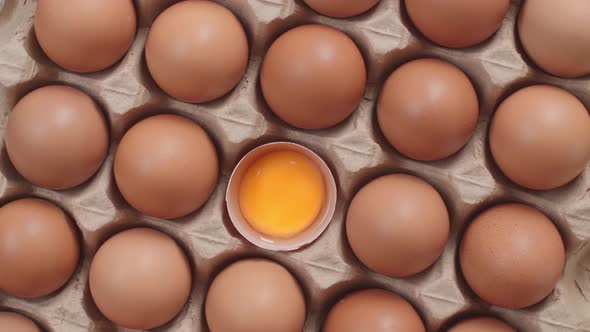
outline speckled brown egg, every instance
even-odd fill
[[[447,47],[458,48],[473,46],[482,42],[494,34],[501,24],[509,8],[510,0],[482,0],[478,1],[464,0],[405,0],[406,10],[411,20],[418,30],[433,42]]]
[[[92,261],[89,273],[89,285],[92,298],[100,311],[111,321],[123,327],[131,329],[151,329],[162,325],[173,319],[181,310],[189,298],[192,280],[191,269],[186,256],[178,244],[169,236],[159,231],[147,228],[134,228],[117,234],[110,238],[99,248]]]
[[[76,89],[60,85],[53,85],[40,88],[29,93],[19,101],[8,117],[5,135],[5,143],[9,158],[19,173],[29,181],[36,185],[52,189],[66,189],[74,187],[84,182],[94,175],[105,159],[109,142],[109,131],[104,117],[96,103],[86,94]]]
[[[364,13],[376,5],[381,0],[341,0],[337,1],[329,0],[304,0],[307,5],[317,12],[323,15],[339,18],[345,18],[355,16]]]
[[[330,27],[319,25],[304,25],[288,31],[279,37],[270,47],[262,64],[260,81],[264,97],[271,110],[281,119],[291,125],[303,129],[320,129],[333,126],[341,122],[351,115],[362,100],[366,83],[366,70],[364,60],[357,46],[346,34]]]
[[[13,332],[41,332],[40,328],[30,319],[23,315],[13,312],[3,311],[5,312],[0,312],[0,331]]]
[[[150,117],[139,122],[125,133],[116,152],[114,163],[114,174],[117,186],[127,202],[142,213],[159,218],[172,219],[184,216],[200,208],[207,200],[214,189],[218,178],[218,159],[215,147],[207,133],[196,123],[186,118],[177,115],[165,114]]]
[[[582,172],[590,160],[590,117],[584,105],[572,94],[560,88],[544,85],[536,85],[519,90],[507,98],[498,108],[492,119],[489,134],[489,141],[492,155],[499,168],[509,179],[526,188],[539,190],[554,189],[571,181]]]
[[[180,2],[168,8],[156,18],[147,36],[145,53],[148,69],[155,82],[167,93],[173,97],[183,101],[198,103],[214,100],[224,95],[234,88],[244,74],[248,61],[248,41],[242,25],[233,13],[223,6],[212,1],[191,1]]]
[[[110,67],[123,57],[132,44],[136,31],[136,15],[133,0],[87,0],[81,1],[59,0],[38,0],[34,21],[34,28],[36,37],[41,47],[50,59],[62,67],[69,70],[83,73],[99,71]]]
[[[9,202],[0,209],[0,265],[2,269],[0,276],[0,288],[13,296],[30,298],[46,296],[58,290],[69,280],[76,269],[80,253],[80,247],[77,233],[72,221],[62,209],[52,203],[44,200],[32,198],[27,198]]]
[[[300,286],[297,281],[289,271],[279,264],[266,259],[245,259],[234,263],[222,270],[214,279],[207,294],[205,304],[205,316],[210,332],[302,332],[306,316],[306,309],[305,300]]]
[[[533,208],[522,204],[502,204],[488,209],[475,218],[466,230],[460,245],[460,263],[464,278],[473,291],[483,300],[493,305],[514,309],[524,308],[540,302],[552,292],[561,276],[565,259],[564,246],[561,236],[554,224],[544,214]]]
[[[377,178],[362,188],[353,198],[348,211],[346,223],[346,232],[349,243],[354,253],[365,266],[374,271],[388,276],[397,277],[409,276],[421,272],[434,263],[441,254],[446,244],[449,233],[449,215],[445,204],[439,193],[428,183],[414,176],[403,174],[393,174]]]
[[[452,326],[447,332],[517,332],[517,330],[503,321],[495,318],[489,317],[476,317],[463,320]]]
[[[408,332],[426,332],[425,327],[419,315],[411,304],[406,300],[400,296],[394,293],[379,289],[366,289],[368,290],[357,291],[347,295],[331,308],[323,325],[322,332],[359,332],[363,331],[380,332],[395,332],[399,331]]]
[[[531,59],[544,70],[555,75],[565,77],[576,77],[590,74],[590,24],[590,2],[585,0],[567,0],[563,1],[541,0],[528,0],[523,3],[518,20],[518,33],[523,47]]]
[[[446,158],[460,150],[467,142],[476,128],[479,111],[478,99],[475,89],[467,76],[457,67],[447,62],[436,59],[419,59],[404,64],[392,73],[383,86],[378,102],[377,115],[379,125],[386,139],[397,151],[415,160],[430,161]]]

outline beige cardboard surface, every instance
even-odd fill
[[[121,62],[103,72],[81,75],[61,70],[42,53],[31,29],[36,0],[7,0],[0,16],[0,122],[3,131],[7,115],[18,100],[33,89],[52,83],[68,84],[86,91],[103,107],[111,127],[111,143],[109,156],[97,175],[88,182],[73,190],[51,191],[32,186],[16,173],[3,148],[0,157],[0,191],[3,202],[25,196],[38,196],[55,202],[67,210],[75,220],[84,242],[83,258],[71,281],[62,289],[48,297],[34,300],[22,300],[0,293],[0,307],[21,311],[34,318],[48,331],[125,331],[110,323],[99,313],[90,296],[87,283],[88,268],[96,248],[111,235],[130,226],[146,225],[162,230],[176,238],[186,250],[193,264],[194,284],[190,300],[178,317],[156,331],[207,331],[202,309],[206,289],[216,272],[237,258],[252,256],[270,257],[286,265],[300,280],[307,297],[308,314],[305,331],[318,331],[329,306],[350,290],[371,286],[381,287],[398,292],[414,304],[424,319],[429,331],[437,331],[451,317],[464,312],[493,314],[505,319],[522,331],[590,331],[590,170],[563,188],[546,192],[535,192],[518,188],[501,175],[491,158],[485,141],[489,118],[499,101],[517,88],[536,83],[556,84],[574,93],[590,108],[590,79],[559,79],[540,72],[523,55],[515,36],[515,23],[520,1],[514,2],[499,32],[481,45],[464,50],[445,49],[429,43],[412,28],[398,0],[382,0],[376,8],[356,18],[344,20],[323,17],[313,12],[299,0],[219,0],[240,18],[248,34],[251,48],[250,62],[245,76],[231,93],[216,101],[200,105],[182,103],[166,96],[152,81],[145,65],[143,50],[147,29],[157,14],[176,0],[136,0],[140,25],[134,45]],[[310,246],[289,254],[273,253],[257,249],[240,237],[229,221],[223,200],[228,177],[237,161],[252,147],[276,140],[299,142],[321,155],[335,174],[339,192],[336,214],[326,232]],[[564,273],[555,291],[543,302],[525,310],[506,310],[488,306],[477,298],[462,281],[455,262],[457,244],[467,222],[484,207],[502,201],[520,201],[536,206],[550,216],[559,227],[565,240],[568,256]],[[261,95],[258,76],[261,59],[271,42],[290,27],[313,22],[337,27],[351,36],[362,50],[368,66],[369,82],[364,99],[356,112],[342,124],[327,130],[308,132],[294,129],[280,122],[268,109]],[[117,191],[112,175],[113,154],[124,131],[140,119],[162,111],[182,114],[200,123],[215,140],[221,160],[221,175],[215,192],[203,208],[190,216],[173,221],[160,220],[143,216],[128,206]],[[368,272],[354,257],[346,242],[343,223],[348,204],[358,189],[377,176],[396,171],[417,174],[433,184],[443,195],[451,212],[452,233],[443,255],[431,268],[417,276],[404,279],[393,279]],[[416,162],[403,157],[387,145],[376,125],[375,102],[381,82],[401,63],[424,56],[437,57],[450,61],[464,70],[477,88],[481,109],[478,130],[465,148],[447,160],[429,163]]]

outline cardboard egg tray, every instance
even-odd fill
[[[459,317],[483,313],[498,316],[523,331],[590,331],[590,168],[571,183],[557,190],[534,192],[515,186],[501,174],[491,158],[487,142],[487,131],[491,115],[501,100],[519,88],[536,83],[546,83],[563,87],[578,96],[590,110],[590,77],[579,79],[562,79],[543,73],[530,62],[517,41],[514,27],[521,1],[514,1],[498,33],[478,46],[461,50],[446,49],[430,43],[413,28],[399,0],[382,0],[373,10],[352,19],[332,19],[315,13],[299,0],[218,0],[239,17],[249,37],[251,54],[246,74],[232,92],[216,101],[197,105],[180,102],[169,97],[155,85],[146,68],[143,47],[149,26],[157,15],[177,0],[136,0],[139,22],[137,37],[127,55],[112,68],[93,74],[77,74],[60,69],[43,54],[35,38],[32,26],[36,0],[6,0],[0,15],[0,125],[3,133],[7,115],[20,98],[36,88],[53,83],[67,84],[85,91],[101,105],[110,124],[111,142],[108,158],[95,177],[77,188],[63,191],[46,190],[27,183],[15,170],[3,148],[0,157],[1,204],[20,197],[36,196],[58,203],[74,218],[83,241],[83,255],[74,276],[62,289],[47,297],[31,300],[18,299],[0,292],[0,308],[21,312],[33,318],[47,331],[125,331],[109,322],[98,310],[90,297],[87,279],[90,262],[99,245],[118,231],[137,226],[147,226],[161,230],[174,237],[185,250],[192,264],[194,281],[190,300],[174,320],[154,331],[208,331],[203,312],[203,303],[208,286],[218,271],[235,260],[247,257],[268,257],[286,266],[298,278],[305,293],[308,313],[304,331],[318,331],[330,306],[351,290],[369,287],[380,287],[397,292],[409,300],[421,315],[429,331],[438,331]],[[231,225],[225,206],[224,197],[229,175],[240,158],[259,144],[280,140],[297,142],[317,152],[328,164],[335,176],[339,193],[336,213],[326,232],[311,245],[295,252],[281,253],[261,250],[246,242]],[[485,207],[505,201],[525,202],[540,209],[558,225],[566,244],[567,262],[562,277],[553,293],[539,304],[524,310],[509,310],[492,307],[479,300],[462,279],[457,263],[457,245],[468,221]],[[319,23],[335,27],[347,33],[359,46],[367,62],[368,84],[364,98],[355,113],[343,123],[333,128],[316,131],[297,130],[280,121],[268,108],[262,96],[259,81],[259,68],[266,50],[279,35],[293,27],[309,23]],[[209,132],[217,147],[221,163],[221,174],[216,189],[204,207],[187,217],[171,221],[144,216],[130,207],[117,190],[112,173],[113,154],[123,133],[138,120],[157,113],[177,113],[195,120]],[[375,177],[393,172],[405,172],[417,175],[434,185],[444,197],[451,215],[451,235],[442,257],[429,269],[414,277],[398,279],[371,273],[354,256],[346,241],[344,223],[348,205],[356,192]],[[477,90],[480,102],[480,118],[476,132],[465,148],[446,160],[426,163],[406,159],[388,145],[378,128],[375,115],[376,101],[382,83],[394,69],[407,61],[423,57],[441,58],[458,66],[470,77]]]

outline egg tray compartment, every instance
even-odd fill
[[[575,94],[590,110],[590,78],[562,79],[545,74],[529,61],[516,40],[515,25],[520,1],[513,2],[500,30],[491,38],[477,46],[460,50],[447,49],[432,44],[413,28],[399,0],[383,0],[369,12],[351,19],[332,19],[315,13],[299,0],[218,0],[239,17],[249,37],[250,59],[246,74],[232,92],[216,101],[197,105],[184,103],[168,97],[157,87],[147,71],[143,49],[148,27],[159,12],[178,0],[135,0],[139,24],[138,34],[128,54],[112,68],[93,74],[77,74],[60,69],[43,54],[35,38],[32,23],[36,1],[8,0],[0,14],[0,78],[1,132],[5,128],[6,117],[18,100],[36,88],[57,82],[84,90],[100,104],[110,125],[111,141],[108,157],[98,173],[88,182],[74,189],[62,191],[45,190],[27,183],[10,164],[4,147],[0,154],[0,204],[21,197],[35,196],[50,200],[63,207],[76,222],[83,244],[81,261],[71,280],[60,290],[47,297],[31,300],[18,299],[0,292],[0,308],[21,312],[33,318],[47,331],[126,331],[110,323],[98,310],[91,299],[87,281],[90,262],[99,245],[119,231],[133,227],[144,226],[161,230],[175,238],[185,250],[193,269],[193,287],[189,301],[175,319],[154,331],[208,331],[203,312],[203,303],[208,286],[219,271],[232,262],[245,257],[267,257],[284,265],[297,277],[305,293],[308,313],[304,331],[318,331],[331,305],[350,291],[370,287],[379,287],[397,292],[413,303],[430,331],[438,331],[460,317],[479,314],[491,314],[506,320],[522,331],[590,331],[590,203],[590,173],[588,169],[573,182],[557,190],[538,192],[518,187],[503,176],[493,162],[486,142],[490,116],[503,99],[519,88],[538,83],[558,85]],[[278,140],[297,142],[316,151],[334,172],[339,192],[336,213],[326,232],[311,245],[295,252],[281,253],[265,251],[246,242],[231,225],[225,206],[224,197],[229,175],[241,157],[257,145]],[[489,306],[477,298],[462,279],[457,260],[457,245],[468,222],[481,210],[494,204],[509,201],[523,202],[539,208],[557,224],[566,243],[567,261],[563,275],[555,291],[541,303],[524,310],[507,310]],[[336,127],[317,131],[302,131],[288,126],[271,113],[262,96],[258,77],[260,65],[267,48],[281,34],[293,27],[309,23],[325,24],[344,31],[356,42],[364,55],[368,71],[368,86],[360,106],[351,117]],[[143,216],[128,205],[117,190],[112,174],[112,164],[117,145],[124,132],[139,120],[158,113],[176,113],[195,120],[207,130],[217,146],[221,170],[218,185],[207,203],[198,211],[186,217],[170,221]],[[370,272],[355,258],[347,243],[344,227],[346,212],[353,196],[362,186],[378,176],[395,172],[412,173],[433,184],[442,195],[449,209],[451,220],[451,235],[442,257],[426,271],[409,278],[390,278]],[[395,68],[408,61],[422,57],[436,57],[457,65],[471,78],[480,99],[480,117],[476,132],[464,149],[446,160],[426,163],[404,158],[390,146],[379,131],[375,115],[376,101],[382,83]]]

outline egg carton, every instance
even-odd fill
[[[0,292],[0,307],[21,312],[33,318],[47,331],[127,331],[110,322],[100,313],[91,298],[87,281],[90,262],[101,243],[117,232],[136,226],[146,226],[161,230],[175,238],[185,250],[193,269],[193,288],[188,302],[175,320],[153,331],[208,331],[203,312],[203,303],[208,286],[219,271],[233,261],[247,257],[268,257],[286,266],[300,282],[305,294],[307,306],[306,331],[319,331],[329,307],[349,291],[370,287],[384,288],[404,296],[416,307],[429,331],[438,331],[459,317],[483,313],[497,315],[522,331],[590,331],[590,203],[590,170],[586,169],[574,182],[556,190],[536,192],[516,186],[501,174],[491,157],[487,143],[488,120],[500,101],[519,88],[536,83],[557,85],[573,93],[590,109],[590,78],[562,79],[543,73],[524,54],[515,34],[515,23],[521,3],[514,0],[501,27],[493,37],[474,47],[458,50],[439,47],[426,40],[410,23],[401,0],[383,0],[369,12],[350,19],[333,19],[316,14],[300,0],[218,0],[240,19],[249,37],[250,57],[246,74],[232,92],[216,101],[196,105],[173,100],[159,89],[149,75],[144,58],[144,44],[149,26],[158,14],[177,0],[135,0],[139,21],[137,37],[127,55],[113,67],[94,74],[78,74],[63,70],[50,61],[40,49],[32,28],[36,0],[5,0],[0,16],[0,134],[2,138],[8,114],[20,98],[38,87],[58,83],[76,87],[92,96],[104,111],[110,127],[111,142],[108,157],[98,173],[87,183],[70,190],[51,191],[28,184],[12,167],[4,147],[0,153],[0,204],[27,195],[45,198],[63,207],[75,221],[83,241],[83,254],[76,272],[65,287],[46,297],[26,301]],[[224,196],[230,174],[239,159],[256,146],[277,140],[297,142],[317,152],[328,164],[335,176],[339,193],[335,216],[325,233],[311,245],[295,252],[279,253],[258,249],[244,240],[232,226],[225,205]],[[557,224],[566,244],[567,260],[564,272],[554,292],[540,303],[524,310],[509,310],[491,306],[479,300],[463,280],[457,262],[457,245],[468,222],[481,210],[494,204],[509,201],[522,202],[539,208]],[[271,113],[262,96],[259,80],[260,63],[267,49],[277,37],[291,28],[308,23],[326,24],[345,32],[357,43],[367,63],[368,84],[362,103],[350,118],[333,128],[315,131],[298,130],[287,125]],[[124,132],[141,119],[157,113],[176,113],[192,119],[204,127],[215,142],[220,158],[221,173],[216,189],[207,203],[198,211],[186,217],[171,221],[144,216],[130,207],[117,190],[112,174],[113,154]],[[412,173],[428,181],[441,193],[450,211],[451,235],[441,258],[426,271],[410,278],[391,278],[370,272],[355,257],[347,243],[344,228],[345,213],[353,196],[362,186],[378,176],[395,172]],[[469,76],[476,88],[480,102],[480,116],[476,132],[464,149],[446,160],[433,162],[419,162],[403,157],[388,144],[378,128],[375,114],[376,100],[382,83],[394,69],[406,62],[420,57],[436,57],[455,64]]]

